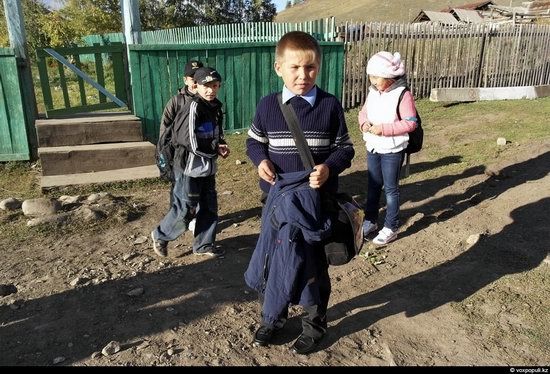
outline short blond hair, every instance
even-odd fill
[[[283,35],[276,45],[275,56],[277,62],[280,62],[283,57],[286,50],[288,49],[296,51],[301,51],[307,54],[311,54],[317,63],[321,63],[321,49],[319,44],[315,38],[306,32],[300,31],[292,31]]]

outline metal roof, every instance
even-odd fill
[[[452,14],[443,12],[427,11],[422,10],[415,20],[413,21],[417,22],[428,21],[434,22],[438,22],[444,24],[456,24],[460,23]]]
[[[456,8],[451,10],[451,14],[455,14],[455,15],[457,19],[463,22],[472,23],[480,23],[484,22],[484,20],[477,11],[473,10],[460,9]]]
[[[480,10],[487,9],[489,5],[494,5],[493,1],[479,1],[481,2],[476,2],[467,4],[459,5],[452,7],[448,6],[440,11],[443,12],[449,12],[453,9],[457,9],[476,10]]]

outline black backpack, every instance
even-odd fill
[[[409,133],[409,140],[407,148],[405,149],[405,153],[409,154],[418,152],[422,149],[424,132],[421,125],[422,121],[418,112],[415,107],[416,113],[417,123],[417,127],[413,131]],[[401,116],[399,112],[399,105],[406,91],[410,91],[407,86],[401,93],[398,101],[397,110],[397,116],[399,120],[402,120]]]
[[[172,141],[175,129],[175,119],[172,124],[168,126],[160,137],[156,145],[156,150],[155,154],[156,164],[160,172],[160,178],[164,180],[174,182],[174,173],[173,169],[174,161],[174,157],[177,149]],[[179,94],[177,96],[177,105],[176,116],[180,109],[183,107],[184,101],[183,95]]]

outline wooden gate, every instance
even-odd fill
[[[46,115],[49,118],[61,115],[77,113],[83,113],[120,107],[128,104],[127,68],[125,67],[124,60],[126,49],[122,43],[114,43],[108,46],[74,47],[57,48],[53,50],[46,48],[37,49],[38,68]],[[93,57],[90,64],[82,62],[83,57]],[[92,92],[86,87],[85,83],[92,84]],[[78,70],[87,73],[79,76]],[[76,73],[68,69],[76,67]],[[111,100],[107,100],[106,94],[110,96]],[[50,56],[55,52],[55,59]],[[92,75],[94,79],[90,78],[88,74]]]
[[[26,126],[26,121],[22,97],[16,57],[13,49],[9,48],[0,48],[0,161],[30,160],[30,157]]]

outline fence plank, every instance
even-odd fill
[[[366,72],[358,68],[363,52],[365,62],[374,53],[383,49],[394,51],[400,51],[407,65],[409,84],[415,98],[429,97],[432,88],[454,87],[458,88],[477,87],[494,87],[549,84],[550,80],[550,25],[512,25],[494,24],[490,25],[468,24],[448,26],[432,26],[425,24],[406,24],[400,25],[380,23],[348,23],[340,29],[345,38],[345,62],[344,91],[342,95],[342,101],[345,108],[353,107],[363,100],[358,88],[360,80],[366,81]],[[362,34],[355,30],[366,30]]]

